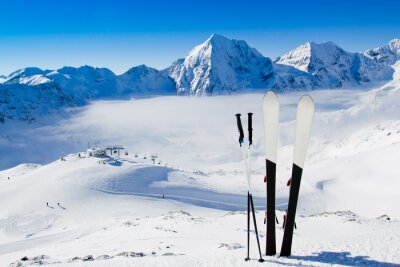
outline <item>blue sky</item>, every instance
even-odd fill
[[[400,38],[400,17],[397,13],[400,8],[400,1],[395,0],[333,1],[291,1],[287,0],[273,1],[239,1],[235,0],[225,1],[153,1],[149,0],[133,1],[105,1],[81,0],[58,1],[54,0],[28,1],[15,0],[1,3],[0,28],[0,74],[7,74],[19,68],[30,66],[54,69],[65,65],[80,66],[85,64],[101,67],[107,67],[119,74],[136,65],[143,63],[157,68],[166,68],[176,59],[184,56],[194,46],[204,41],[213,33],[219,33],[230,38],[243,39],[266,56],[274,58],[307,41],[334,41],[345,49],[352,52],[366,50],[386,43],[393,38]]]

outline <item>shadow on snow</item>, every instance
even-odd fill
[[[318,253],[314,253],[314,255],[308,256],[294,256],[290,258],[303,261],[308,261],[331,264],[338,264],[348,266],[361,266],[392,267],[400,267],[400,264],[384,262],[382,262],[370,259],[368,256],[353,256],[353,258],[349,252],[331,252],[323,251]]]
[[[193,205],[204,207],[230,211],[239,211],[247,209],[247,195],[243,195],[218,192],[201,188],[185,186],[154,186],[154,182],[162,182],[168,180],[168,174],[176,170],[168,168],[155,166],[137,169],[132,173],[109,180],[107,184],[100,187],[91,189],[105,193],[123,195],[133,195],[159,198],[163,198],[170,200],[174,200]],[[255,209],[265,210],[265,200],[262,198],[254,197]],[[283,209],[286,205],[284,200],[277,200],[277,207]]]

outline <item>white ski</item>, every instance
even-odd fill
[[[277,95],[273,91],[269,91],[264,95],[263,102],[264,124],[265,141],[266,169],[266,234],[267,232],[266,241],[266,255],[276,255],[276,241],[275,220],[276,216],[275,211],[275,199],[276,177],[277,148],[278,138],[279,110],[279,103]]]
[[[307,95],[303,95],[300,99],[298,104],[296,122],[296,129],[294,147],[294,156],[292,173],[290,187],[290,191],[286,222],[285,223],[284,233],[280,256],[290,256],[293,236],[293,230],[295,223],[295,219],[297,204],[299,193],[301,180],[309,138],[314,110],[314,104],[312,98]]]

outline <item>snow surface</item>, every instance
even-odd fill
[[[254,112],[254,139],[252,162],[253,188],[262,245],[265,241],[265,229],[262,223],[265,202],[263,121],[262,114],[262,93],[200,98],[172,96],[134,99],[127,101],[97,101],[87,106],[73,110],[70,116],[56,121],[50,119],[42,124],[29,125],[19,122],[1,125],[0,153],[2,168],[17,166],[0,172],[0,262],[10,266],[44,264],[59,266],[185,266],[190,265],[213,266],[243,266],[246,253],[246,216],[244,212],[247,186],[243,171],[234,114]],[[273,265],[324,266],[400,266],[400,218],[397,163],[400,156],[400,125],[399,110],[400,92],[399,67],[395,65],[394,80],[383,86],[369,91],[353,90],[319,90],[307,92],[313,97],[316,108],[300,194],[292,258],[267,257],[267,262]],[[288,197],[287,180],[290,176],[292,163],[296,104],[303,92],[278,94],[281,105],[277,168],[277,214],[281,224]],[[102,146],[122,143],[129,152],[128,156],[100,158],[88,157],[84,152],[88,142]],[[257,258],[253,233],[251,247],[252,259]],[[279,252],[283,231],[277,230],[277,247]],[[154,166],[148,157],[153,154],[159,155]],[[261,265],[255,260],[248,265]],[[41,164],[26,164],[34,161]]]

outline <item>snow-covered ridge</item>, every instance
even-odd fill
[[[126,90],[128,94],[133,94],[131,93],[150,95],[171,94],[175,94],[175,85],[173,80],[168,74],[166,70],[162,71],[149,67],[145,65],[140,65],[130,69],[126,72],[118,77],[122,87]]]
[[[250,46],[243,40],[232,40],[214,33],[210,38],[190,51],[185,58],[179,59],[165,70],[159,70],[143,65],[137,66],[118,76],[108,69],[83,66],[78,68],[66,67],[56,70],[44,70],[34,67],[18,70],[7,76],[0,76],[0,121],[13,120],[35,121],[40,116],[55,113],[61,108],[83,105],[94,99],[115,98],[125,99],[132,96],[155,95],[214,95],[238,93],[253,90],[264,91],[269,88],[278,91],[309,90],[322,88],[371,87],[377,83],[381,84],[392,81],[394,71],[393,66],[400,58],[400,39],[394,39],[386,45],[361,53],[353,53],[347,52],[332,42],[319,43],[309,42],[280,57],[274,62]]]
[[[389,65],[393,65],[394,63],[400,59],[400,39],[393,39],[386,45],[373,49],[364,52],[364,56],[365,55],[373,59],[378,62]]]
[[[172,80],[163,72],[144,66],[133,68],[126,73],[120,76],[115,75],[112,71],[106,68],[96,68],[89,66],[83,66],[78,68],[70,67],[66,67],[56,70],[42,70],[38,68],[27,68],[16,71],[3,79],[0,84],[0,122],[4,122],[7,120],[21,120],[29,122],[36,121],[39,116],[57,113],[61,109],[67,107],[71,107],[84,105],[93,99],[105,99],[126,98],[133,95],[165,94],[174,92],[174,86]]]
[[[344,50],[332,42],[317,43],[309,42],[300,46],[286,54],[276,60],[276,63],[292,66],[313,76],[314,84],[316,88],[335,88],[365,86],[372,85],[377,82],[383,82],[388,81],[392,78],[393,70],[391,66],[395,61],[391,58],[390,62],[386,60],[377,60],[371,56],[368,56],[368,51],[364,53],[351,53]],[[375,49],[378,51],[383,50],[394,51],[384,47]],[[387,47],[393,47],[393,40]],[[379,51],[373,55],[380,56]]]

